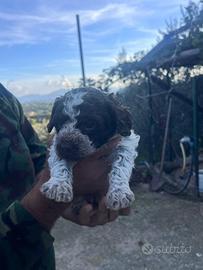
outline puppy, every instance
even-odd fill
[[[93,88],[78,88],[67,92],[64,96],[57,98],[54,104],[48,128],[49,133],[55,127],[55,133],[51,147],[48,160],[51,178],[42,186],[41,191],[46,197],[59,202],[70,202],[73,198],[73,190],[72,186],[73,182],[72,168],[76,162],[95,151],[95,149],[106,143],[112,137],[117,134],[121,134],[122,138],[112,155],[112,169],[109,175],[109,188],[106,197],[106,201],[107,207],[114,210],[129,207],[134,199],[134,195],[129,186],[129,181],[134,165],[134,160],[137,156],[137,148],[140,137],[133,132],[131,118],[129,112],[118,103],[112,95],[108,95],[97,89]]]

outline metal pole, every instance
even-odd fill
[[[76,16],[77,27],[78,35],[79,48],[80,52],[80,57],[81,65],[82,73],[83,87],[87,86],[86,85],[85,74],[84,64],[84,60],[82,46],[81,32],[80,27],[80,21],[78,13]]]

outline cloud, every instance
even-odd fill
[[[25,0],[25,5],[16,9],[15,5],[0,10],[0,46],[13,46],[14,48],[1,48],[4,63],[1,65],[5,68],[1,72],[0,77],[4,82],[7,87],[19,96],[27,94],[42,93],[47,93],[69,85],[75,86],[80,75],[80,65],[75,14],[80,14],[83,40],[84,55],[86,72],[87,77],[101,73],[103,69],[115,64],[115,59],[122,47],[124,47],[129,55],[133,55],[137,51],[151,49],[152,45],[156,43],[156,38],[158,34],[158,29],[165,27],[165,19],[175,16],[179,16],[180,4],[187,6],[188,0],[172,0],[168,1],[158,0],[130,0],[126,1],[116,0],[85,1],[79,0],[73,2],[65,0],[56,1],[52,0],[37,0],[32,2],[32,8]],[[12,52],[8,60],[4,55],[4,49]],[[35,52],[36,58],[31,55],[32,51]],[[56,74],[69,74],[69,76],[62,76]],[[13,78],[14,80],[6,81],[6,78]],[[30,45],[24,46],[15,47],[15,45]],[[20,1],[13,0],[14,4]],[[43,45],[36,47],[31,45]],[[43,53],[47,49],[45,56]]]
[[[38,95],[42,94],[46,94],[56,90],[67,88],[75,87],[77,80],[74,76],[70,77],[63,75],[45,75],[40,77],[23,79],[15,80],[4,81],[3,83],[12,93],[18,97],[26,95],[34,94],[38,94]]]
[[[132,23],[134,17],[138,15],[138,11],[136,7],[137,6],[125,4],[124,3],[122,4],[109,4],[102,8],[97,10],[91,10],[81,11],[81,17],[83,21],[84,24],[86,25],[98,22],[99,21],[110,20],[108,19],[115,20],[119,20],[126,25],[128,25]]]
[[[48,6],[39,6],[35,14],[21,13],[10,13],[1,11],[0,14],[1,29],[0,36],[0,45],[30,44],[45,42],[57,37],[69,37],[76,34],[76,24],[75,15],[77,12],[80,16],[83,28],[99,23],[110,21],[116,23],[122,27],[127,27],[132,26],[139,17],[147,16],[150,12],[149,10],[141,10],[134,4],[118,3],[106,4],[103,8],[87,9],[80,9],[76,10],[64,9],[59,10],[55,7]],[[100,33],[100,35],[106,35],[111,34],[113,30],[118,29],[114,25],[111,30],[107,29]]]
[[[143,23],[148,18],[152,18],[156,19],[157,14],[164,9],[164,14],[170,14],[179,8],[180,4],[186,5],[188,1],[184,0],[173,0],[166,2],[160,1],[142,0],[133,1],[131,0],[122,3],[113,1],[114,2],[95,8],[84,8],[82,2],[79,9],[71,9],[66,3],[65,7],[61,6],[58,7],[58,3],[50,4],[49,1],[42,1],[41,4],[36,4],[35,10],[23,11],[17,13],[11,12],[0,11],[0,24],[1,28],[0,37],[0,45],[33,44],[47,42],[55,38],[67,39],[72,40],[76,35],[76,22],[75,15],[80,13],[81,24],[84,31],[89,37],[92,36],[93,38],[110,35],[117,32],[122,28],[129,27],[134,28],[138,27],[141,32],[148,34],[152,34],[154,31],[153,27],[145,27]],[[98,31],[88,30],[88,26],[97,25],[104,22],[105,23],[111,22],[111,26]],[[65,3],[62,0],[61,3]],[[115,27],[116,24],[119,27]]]
[[[68,78],[69,77],[64,76],[63,74],[62,76],[60,76],[57,78],[50,78],[47,82],[48,87],[55,89],[65,88],[69,88],[72,87],[72,84]]]

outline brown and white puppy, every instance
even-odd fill
[[[73,193],[72,182],[73,184],[72,168],[76,162],[91,153],[97,148],[104,144],[112,137],[118,133],[123,137],[112,155],[113,162],[111,171],[109,175],[109,189],[106,197],[107,207],[116,210],[130,206],[134,199],[134,195],[129,186],[129,181],[137,154],[136,150],[140,137],[133,132],[131,118],[129,112],[124,108],[110,95],[108,95],[97,89],[93,88],[77,88],[68,92],[63,96],[56,99],[53,107],[50,121],[47,128],[50,133],[54,127],[56,132],[50,150],[48,161],[51,175],[50,180],[42,186],[41,191],[48,198],[58,201],[68,202],[73,199]]]

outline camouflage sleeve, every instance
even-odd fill
[[[19,113],[19,119],[20,129],[24,138],[30,153],[31,159],[32,159],[35,171],[35,174],[38,174],[43,168],[45,162],[46,156],[46,147],[40,140],[37,134],[24,114],[22,106],[18,100],[13,96],[15,100],[13,103],[18,111]]]
[[[22,107],[18,100],[2,85],[0,83],[0,151],[1,155],[0,170],[0,212],[10,205],[14,200],[22,198],[23,195],[30,190],[35,180],[35,176],[43,167],[46,156],[46,148],[39,140],[37,135],[30,124],[24,116]]]
[[[17,131],[21,134],[29,150],[30,156],[33,162],[35,173],[36,174],[42,170],[45,162],[46,156],[46,146],[40,141],[38,136],[24,114],[23,109],[19,101],[0,83],[0,101],[2,105],[0,109],[0,123],[7,127],[3,131],[4,135],[6,132],[9,137],[13,136],[13,133]],[[14,129],[9,132],[10,128]],[[0,128],[0,134],[1,132],[1,126]],[[9,128],[8,126],[9,123]],[[0,138],[1,140],[1,135]]]
[[[20,203],[16,201],[11,205],[4,212],[0,214],[0,261],[1,269],[14,270],[42,270],[51,270],[55,269],[55,261],[53,252],[50,256],[50,251],[54,252],[53,251],[53,237],[45,230],[41,226],[30,214],[27,210],[22,207]],[[49,258],[44,264],[45,260],[46,254],[49,254]]]

